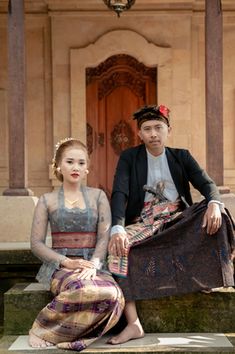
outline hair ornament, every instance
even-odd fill
[[[60,147],[62,145],[68,141],[74,140],[74,139],[70,137],[66,137],[68,138],[65,138],[59,141],[55,144],[55,154]]]
[[[159,105],[158,107],[158,111],[167,119],[169,119],[169,115],[170,111],[168,107],[167,109],[167,107],[163,105]]]

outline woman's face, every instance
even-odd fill
[[[88,164],[87,160],[87,156],[86,152],[82,149],[78,147],[69,147],[64,150],[64,151],[62,155],[62,158],[60,163],[59,166],[61,170],[61,174],[63,175],[63,181],[67,183],[79,183],[84,179],[88,172],[87,169],[87,164]]]

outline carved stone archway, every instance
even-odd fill
[[[127,54],[136,58],[139,62],[143,62],[147,66],[158,67],[158,101],[171,107],[172,75],[172,55],[170,47],[161,47],[149,42],[141,35],[133,31],[127,30],[117,30],[106,33],[95,42],[84,48],[70,49],[71,87],[71,135],[80,137],[86,143],[86,68],[98,65],[112,55],[123,54]]]

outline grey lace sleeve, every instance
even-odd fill
[[[99,194],[98,201],[97,200],[98,213],[97,236],[97,241],[96,245],[95,250],[91,259],[95,265],[96,269],[101,269],[104,262],[106,258],[109,239],[110,235],[111,223],[111,214],[109,202],[105,193],[101,190]]]
[[[35,209],[32,226],[31,233],[31,249],[34,254],[42,261],[46,263],[53,263],[57,268],[62,260],[66,257],[59,254],[46,245],[46,238],[48,226],[48,210],[45,195],[40,197],[40,198]]]

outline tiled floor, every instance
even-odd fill
[[[186,333],[164,333],[166,334],[160,333],[162,334],[146,334],[145,338],[130,341],[121,345],[114,346],[106,344],[108,338],[104,336],[104,337],[92,344],[88,349],[100,349],[101,351],[105,349],[111,351],[115,348],[124,350],[124,349],[128,350],[136,348],[136,349],[141,350],[141,348],[145,349],[150,348],[148,349],[160,348],[164,350],[164,348],[176,348],[185,350],[187,348],[223,348],[232,349],[233,345],[224,334],[216,333],[218,334],[208,333],[192,333],[194,334]],[[32,349],[27,342],[28,336],[19,336],[12,344],[9,349],[10,351],[21,350],[27,351]],[[47,350],[55,349],[55,347],[52,347]]]

